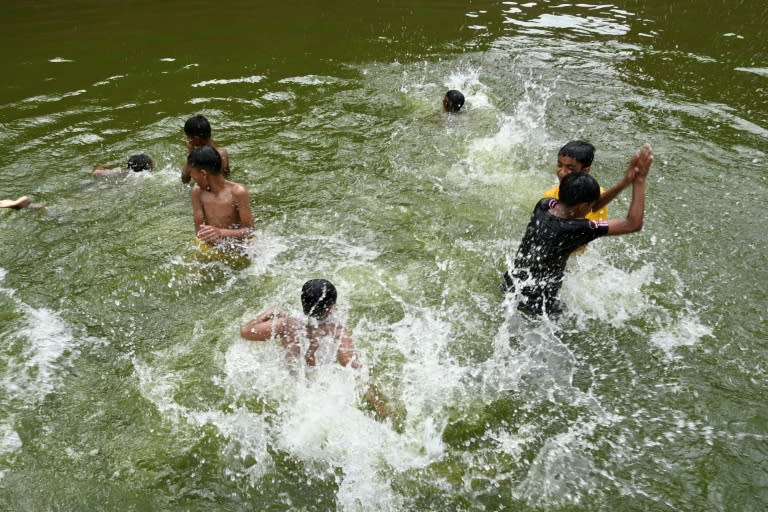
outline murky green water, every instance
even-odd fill
[[[766,153],[768,149],[768,9],[763,2],[625,2],[609,3],[396,1],[373,3],[132,2],[16,3],[5,7],[2,24],[4,79],[0,88],[0,199],[28,194],[45,208],[0,213],[0,510],[314,510],[687,510],[760,511],[768,504],[766,265]],[[504,308],[495,286],[518,244],[534,202],[554,181],[555,151],[571,138],[587,138],[599,148],[593,173],[605,186],[617,182],[632,150],[649,140],[657,154],[649,185],[645,230],[636,235],[600,241],[570,263],[562,295],[570,312],[557,323],[529,324]],[[361,405],[351,376],[335,367],[291,375],[276,344],[240,340],[239,327],[268,304],[298,311],[300,284],[321,275],[338,284],[341,311],[373,379],[397,409],[396,422],[379,422]],[[231,153],[232,179],[248,186],[258,234],[249,267],[240,270],[196,261],[189,189],[177,179],[185,155],[182,122],[199,112],[213,123],[214,138]],[[159,170],[111,180],[89,176],[96,163],[122,161],[135,152],[149,152]],[[467,95],[466,113],[448,118],[439,111],[441,95],[455,87]],[[612,218],[626,213],[628,191],[610,206]]]

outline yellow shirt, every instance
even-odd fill
[[[608,215],[607,206],[605,206],[597,211],[593,211],[586,215],[586,219],[594,221],[608,220]],[[546,198],[550,198],[559,199],[559,184],[544,192],[543,197]],[[601,194],[605,191],[601,186],[600,190]]]

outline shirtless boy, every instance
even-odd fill
[[[221,172],[221,159],[218,151],[210,146],[204,146],[192,151],[188,156],[185,171],[196,182],[191,192],[196,238],[204,244],[224,250],[243,247],[240,243],[250,235],[253,229],[253,221],[248,192],[242,185],[226,180]]]
[[[332,283],[324,279],[313,279],[304,283],[301,294],[302,307],[306,318],[292,317],[283,311],[272,308],[265,310],[241,328],[241,337],[254,341],[265,341],[274,337],[280,340],[290,361],[303,361],[309,366],[315,366],[337,362],[343,366],[358,370],[362,367],[356,357],[351,336],[347,328],[333,318],[338,293]],[[382,400],[378,391],[373,385],[369,385],[363,397],[380,418],[391,415],[391,410]]]

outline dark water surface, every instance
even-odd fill
[[[4,77],[0,85],[0,199],[29,195],[43,208],[0,213],[0,510],[308,510],[458,510],[763,511],[768,504],[768,444],[765,202],[768,137],[768,8],[764,1],[716,1],[585,3],[400,1],[384,2],[10,2],[0,20]],[[645,228],[640,234],[599,241],[570,262],[562,294],[569,311],[556,322],[530,323],[502,303],[496,287],[540,193],[553,184],[556,151],[570,138],[588,139],[598,147],[593,173],[605,187],[619,180],[632,151],[648,140],[657,155],[649,182]],[[391,420],[379,421],[361,404],[354,376],[336,366],[292,374],[276,344],[242,341],[239,326],[272,304],[298,312],[300,284],[313,277],[327,277],[340,289],[339,310],[371,375],[397,412]],[[249,188],[258,233],[246,269],[196,261],[189,189],[177,179],[185,155],[183,122],[197,112],[211,119],[216,141],[231,152],[232,179]],[[118,178],[91,178],[96,163],[119,163],[137,151],[149,153],[157,171]],[[440,113],[440,98],[451,87],[466,93],[466,112],[455,117]],[[625,215],[628,190],[610,205],[611,218]]]

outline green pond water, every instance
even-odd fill
[[[82,2],[7,2],[0,22],[4,76],[0,84],[0,199],[29,195],[41,208],[0,211],[0,510],[17,511],[329,511],[762,511],[768,507],[768,359],[766,222],[768,129],[768,7],[763,0],[594,3],[461,1],[296,2]],[[569,263],[562,294],[568,312],[556,321],[529,322],[502,300],[497,288],[539,195],[554,183],[557,148],[578,137],[598,147],[592,174],[606,187],[618,182],[633,151],[648,141],[657,155],[649,178],[645,226],[639,234],[597,241]],[[268,305],[300,312],[299,290],[305,279],[329,278],[339,289],[339,309],[369,374],[396,412],[383,422],[362,405],[354,375],[336,366],[291,372],[276,342],[246,342],[239,327]],[[230,151],[231,179],[248,187],[257,233],[245,268],[197,261],[189,187],[178,180],[186,154],[182,123],[197,112],[211,120],[214,140]],[[157,170],[118,178],[94,178],[90,173],[99,162],[120,164],[139,151],[153,156]],[[450,87],[462,90],[468,101],[461,115],[442,114],[439,101]],[[630,194],[626,191],[610,205],[610,217],[625,216]]]

